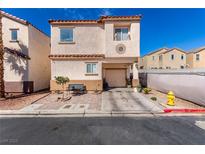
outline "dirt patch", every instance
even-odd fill
[[[21,109],[44,97],[48,95],[50,93],[46,91],[47,92],[43,92],[33,93],[29,95],[21,95],[20,97],[8,98],[4,100],[1,100],[0,103],[0,110],[16,110]]]

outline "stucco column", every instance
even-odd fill
[[[137,69],[138,65],[137,63],[133,63],[133,67],[131,68],[133,68],[132,72],[133,70],[133,75],[132,86],[135,87],[139,84],[138,71],[138,67]]]

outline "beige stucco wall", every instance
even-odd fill
[[[140,23],[138,22],[134,22],[134,21],[132,22],[105,22],[105,51],[106,57],[139,57],[140,53],[139,51],[140,45]],[[120,27],[125,25],[130,25],[130,38],[132,39],[125,41],[115,41],[114,38],[114,28],[116,27]],[[116,52],[116,46],[119,44],[124,44],[126,48],[126,50],[124,54],[120,54]]]
[[[193,53],[189,53],[185,56],[188,57],[186,59],[186,63],[188,67],[189,68],[193,68]]]
[[[193,68],[205,68],[205,49],[204,49],[201,51],[193,54]],[[200,55],[200,59],[198,62],[196,59],[196,54],[199,54]]]
[[[163,50],[159,50],[159,51],[149,55],[147,55],[140,59],[141,60],[140,65],[140,66],[144,66],[144,69],[150,69],[155,68],[159,69],[160,67],[164,69],[166,69],[166,67],[171,67],[171,69],[178,69],[182,66],[186,67],[186,53],[183,52],[177,49],[174,49],[168,52],[165,52],[169,49],[161,49]],[[171,55],[174,54],[174,60],[171,60]],[[183,60],[181,60],[181,55],[185,56]],[[159,60],[159,56],[162,55],[162,60]],[[153,57],[154,55],[154,59],[153,61]]]
[[[143,60],[144,60],[143,64],[145,67],[144,66],[145,69],[158,68],[160,67],[159,59],[159,55],[160,55],[164,52],[168,50],[166,49],[162,48],[164,49],[159,50],[159,51],[146,56],[145,56]],[[153,61],[153,57],[154,55],[154,59]]]
[[[25,25],[18,22],[12,20],[4,16],[3,15],[2,22],[3,42],[4,47],[6,47],[18,50],[21,52],[25,53],[24,54],[28,55],[28,27]],[[4,80],[7,81],[20,81],[25,80],[23,81],[28,81],[28,69],[27,62],[25,59],[16,57],[11,54],[5,53],[4,60],[5,58],[4,65]],[[9,30],[14,28],[14,29],[18,29],[18,38],[19,42],[11,42],[11,30]]]
[[[50,60],[48,57],[50,53],[50,38],[44,34],[39,31],[35,28],[33,26],[29,25],[29,34],[28,32],[29,38],[29,55],[31,58],[31,60],[29,60],[29,79],[30,81],[34,81],[34,91],[37,91],[42,89],[49,88],[50,82]]]
[[[52,60],[51,63],[51,80],[50,89],[53,90],[62,90],[62,87],[56,84],[55,80],[55,76],[64,76],[69,78],[70,80],[70,82],[65,86],[67,89],[68,85],[69,84],[76,84],[76,83],[85,85],[87,90],[102,90],[102,63],[101,61],[93,60],[83,60],[75,61],[69,60],[71,61],[59,60]],[[97,64],[97,73],[92,75],[90,75],[86,74],[86,63],[90,63],[88,62],[96,62]]]
[[[15,56],[6,52],[4,55],[4,80],[8,82],[10,81],[14,82],[13,81],[17,82],[15,81],[28,81],[28,73],[27,69],[28,71],[27,63],[28,65],[28,60],[26,60],[26,59]]]
[[[101,80],[102,78],[102,63],[101,61],[93,60],[75,61],[56,60],[52,60],[51,63],[51,79],[54,80],[55,78],[55,76],[65,76],[69,78],[71,80]],[[97,62],[97,74],[93,75],[87,75],[86,72],[86,63],[88,63],[89,62]]]
[[[146,55],[142,57],[141,56],[139,63],[139,68],[143,69],[147,69],[148,68],[147,63],[147,57],[149,56]]]
[[[51,25],[51,54],[74,54],[78,53],[87,54],[105,54],[106,57],[139,57],[140,53],[139,51],[140,43],[140,24],[141,23],[132,21],[134,22],[128,21],[130,22],[105,22],[105,24],[104,25],[100,24],[95,24],[85,25],[83,24],[70,26]],[[116,25],[120,26],[120,25],[124,26],[124,24],[129,25],[130,29],[130,34],[131,40],[125,41],[114,41],[114,28]],[[60,28],[63,27],[73,28],[73,34],[74,42],[72,43],[59,43],[60,41]],[[119,44],[124,44],[126,47],[126,52],[123,54],[118,54],[116,51],[116,45],[118,45]]]
[[[50,39],[46,35],[42,33],[32,26],[30,25],[25,25],[9,18],[5,17],[4,16],[2,20],[3,30],[3,41],[4,47],[6,47],[17,50],[20,52],[22,52],[26,55],[27,55],[32,59],[28,60],[24,59],[6,52],[4,58],[5,59],[4,64],[4,79],[7,83],[8,82],[34,81],[34,91],[41,90],[39,89],[49,88],[50,80],[50,61],[48,57],[48,56],[50,52]],[[12,42],[11,39],[11,30],[9,29],[18,29],[18,42]]]
[[[183,66],[184,66],[185,69],[186,65],[186,54],[176,49],[175,49],[173,50],[172,50],[164,54],[163,55],[162,66],[165,70],[166,67],[171,67],[171,69],[180,69],[182,65]],[[174,60],[171,59],[171,55],[173,54],[174,56]],[[181,55],[185,56],[184,57],[183,61],[182,59],[181,61]]]
[[[51,26],[51,54],[76,54],[80,53],[85,54],[96,54],[103,53],[104,49],[104,34],[104,30],[102,26],[103,25],[95,24],[93,25],[85,25],[65,26]],[[73,32],[74,42],[69,44],[60,44],[60,28],[62,27],[69,27],[73,28]]]

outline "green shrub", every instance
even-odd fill
[[[150,93],[152,89],[150,88],[143,88],[144,95],[145,94],[149,94]]]
[[[143,89],[144,88],[140,85],[137,86],[137,90],[140,94],[141,93]]]
[[[157,97],[151,97],[150,99],[153,101],[157,101]]]
[[[65,85],[68,81],[69,83],[69,78],[68,77],[58,76],[57,77],[55,76],[56,83],[60,85]]]

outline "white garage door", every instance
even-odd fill
[[[106,77],[106,82],[107,82],[109,87],[125,87],[126,85],[126,70],[124,69],[106,69],[105,75]]]

